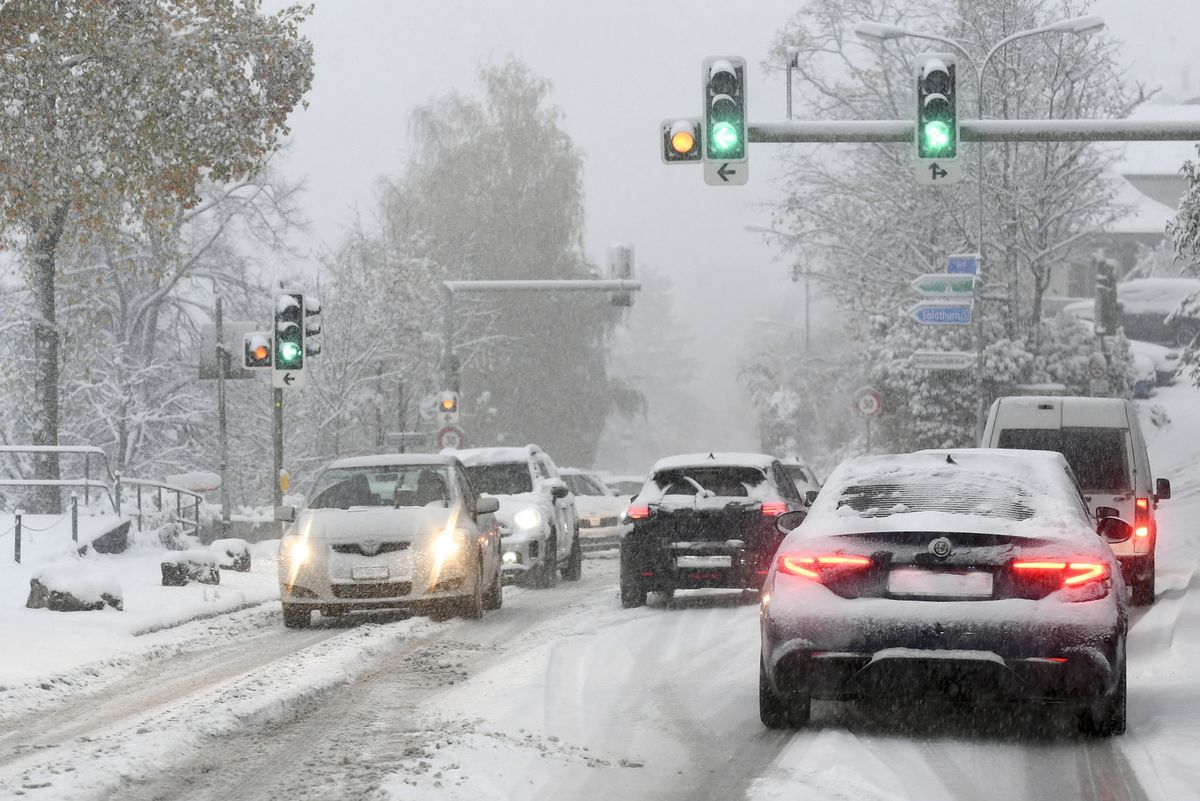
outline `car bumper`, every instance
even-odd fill
[[[503,536],[501,544],[501,557],[502,579],[505,583],[518,584],[532,579],[544,568],[548,535],[517,535]]]
[[[382,557],[360,558],[358,568],[374,568],[375,575],[370,578],[353,578],[353,568],[345,570],[343,565],[321,559],[294,567],[281,559],[279,576],[281,601],[288,605],[349,611],[361,609],[416,608],[435,606],[440,602],[469,596],[474,590],[467,559],[457,557],[439,565],[421,560],[411,562],[406,570]]]
[[[810,591],[782,596],[773,585],[765,595],[761,618],[762,656],[770,682],[777,693],[809,692],[818,699],[911,695],[921,689],[933,692],[966,687],[975,696],[1069,701],[1094,699],[1112,690],[1123,655],[1124,611],[1111,596],[1087,602],[1008,600],[959,602],[824,598],[809,604],[802,597],[834,594],[815,584]]]

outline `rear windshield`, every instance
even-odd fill
[[[1126,491],[1132,486],[1128,467],[1125,432],[1121,429],[1064,428],[1060,429],[1008,429],[1001,431],[998,444],[1002,448],[1056,451],[1062,453],[1071,467],[1081,488],[1088,490]]]
[[[529,465],[523,462],[484,464],[465,467],[475,489],[479,492],[495,495],[508,495],[532,492],[533,488]]]
[[[435,501],[447,505],[450,500],[447,472],[444,465],[395,465],[329,469],[322,474],[315,485],[308,506],[314,509],[331,508],[344,509],[367,506],[424,506]]]
[[[765,482],[765,473],[760,469],[751,467],[731,466],[706,466],[700,467],[667,470],[655,474],[654,481],[664,496],[669,495],[698,495],[704,490],[718,497],[748,497],[751,489]]]
[[[1028,489],[1020,484],[994,475],[984,476],[966,474],[962,476],[941,478],[933,480],[923,477],[914,477],[910,480],[882,483],[860,483],[846,486],[837,502],[837,508],[849,507],[863,517],[885,517],[895,514],[935,511],[993,517],[1011,520],[1026,520],[1033,516],[1033,509]]]

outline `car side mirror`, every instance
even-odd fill
[[[275,520],[278,522],[294,522],[296,518],[296,511],[295,507],[285,505],[275,506]]]
[[[1102,519],[1119,517],[1120,513],[1118,509],[1112,507],[1103,506],[1095,508],[1095,516],[1098,521]]]
[[[1164,478],[1159,478],[1156,482],[1156,500],[1165,500],[1171,498],[1171,485],[1169,480]]]
[[[808,490],[805,495],[806,502],[810,505],[814,503],[820,492],[813,490]]]
[[[1106,517],[1100,520],[1097,526],[1097,531],[1108,543],[1112,544],[1124,542],[1130,539],[1133,534],[1133,528],[1127,523],[1119,518],[1120,517]]]
[[[568,487],[560,484],[552,486],[551,493],[552,497],[557,500],[565,498],[569,493]]]
[[[776,519],[775,525],[777,530],[784,535],[789,534],[803,523],[807,516],[807,512],[802,510],[798,510],[780,514]]]
[[[476,514],[492,514],[498,511],[499,507],[499,499],[489,496],[480,496],[476,502]]]

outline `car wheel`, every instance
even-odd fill
[[[461,618],[476,620],[482,618],[485,609],[484,598],[482,559],[478,556],[475,560],[475,567],[471,594],[461,599],[458,613]]]
[[[1131,600],[1134,605],[1141,606],[1153,605],[1155,598],[1155,560],[1152,554],[1146,561],[1143,570],[1133,578],[1131,589]]]
[[[290,629],[307,628],[311,623],[311,608],[306,606],[300,606],[289,604],[283,604],[282,608],[283,612],[283,619],[285,627]]]
[[[548,589],[556,586],[558,577],[557,560],[557,539],[556,532],[551,528],[551,532],[545,543],[545,548],[542,558],[542,563],[539,569],[539,574],[535,586],[542,589]]]
[[[1120,668],[1120,673],[1116,687],[1112,693],[1080,711],[1078,722],[1080,732],[1090,736],[1106,737],[1124,734],[1126,730],[1127,690],[1127,680],[1126,661],[1123,656]]]
[[[497,564],[493,581],[490,586],[484,598],[484,605],[487,610],[496,610],[502,607],[503,600],[502,571]]]
[[[582,550],[577,531],[576,533],[567,566],[562,569],[562,578],[567,581],[577,581],[581,579],[582,573]]]
[[[675,593],[675,588],[668,588],[663,590],[658,593],[665,603],[669,603],[673,600]]]
[[[627,609],[644,606],[646,602],[648,593],[644,585],[636,574],[626,547],[622,544],[620,551],[620,594],[622,606]]]
[[[759,698],[759,706],[760,720],[765,727],[773,729],[798,728],[808,724],[811,713],[811,694],[797,694],[788,699],[784,699],[777,695],[771,687],[766,674],[765,666],[760,657]]]

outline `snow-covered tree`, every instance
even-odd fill
[[[262,14],[259,0],[203,0],[103,2],[88,0],[46,0],[0,4],[0,235],[20,254],[32,299],[28,317],[34,362],[32,406],[37,412],[31,438],[38,445],[59,442],[62,332],[57,304],[64,275],[60,257],[65,247],[84,249],[113,238],[122,227],[143,225],[145,238],[167,237],[179,210],[201,203],[200,188],[206,182],[223,184],[254,175],[287,132],[286,118],[308,90],[312,75],[311,46],[298,30],[309,9],[293,6],[271,15]],[[39,459],[38,476],[57,477],[57,458]],[[162,256],[176,258],[168,246]]]
[[[1181,170],[1188,185],[1175,217],[1168,226],[1168,232],[1171,237],[1177,269],[1185,275],[1200,276],[1200,159],[1186,161]],[[1183,365],[1187,367],[1194,385],[1200,389],[1200,342],[1194,341],[1186,349],[1182,358]],[[1200,292],[1183,301],[1172,314],[1184,317],[1200,318]]]

